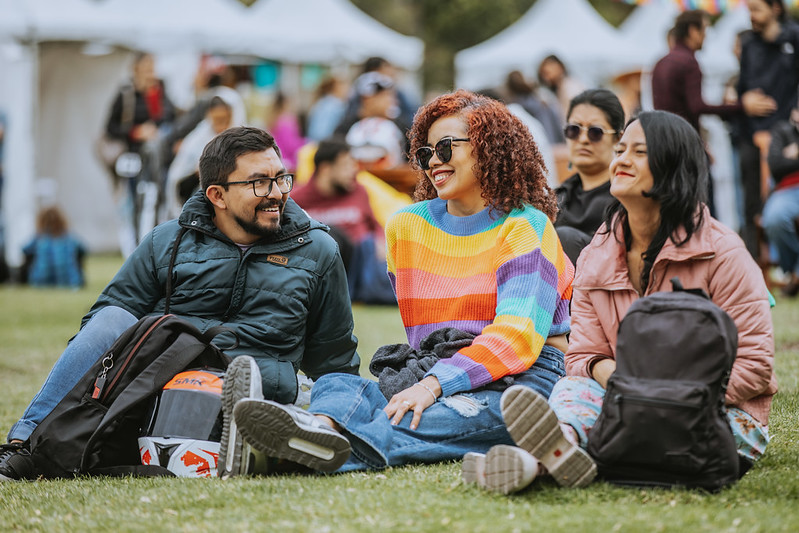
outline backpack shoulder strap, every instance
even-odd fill
[[[172,248],[168,267],[165,290],[165,304],[164,315],[169,314],[173,283],[172,275],[180,242],[183,237],[188,230],[186,227],[181,227]]]
[[[672,285],[672,290],[675,292],[683,292],[700,296],[710,301],[710,297],[707,292],[700,288],[685,289],[677,276],[674,276],[670,281]]]

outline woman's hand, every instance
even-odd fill
[[[394,395],[384,409],[384,411],[391,421],[391,425],[397,425],[402,419],[408,411],[413,411],[413,417],[410,424],[410,429],[414,430],[417,428],[424,410],[432,405],[441,393],[441,388],[437,378],[434,376],[428,376],[418,383]]]
[[[616,366],[616,360],[609,358],[601,360],[594,365],[591,371],[593,379],[599,383],[606,390],[609,377],[615,372]]]

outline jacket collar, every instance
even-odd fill
[[[628,273],[626,251],[622,227],[618,225],[614,234],[607,232],[604,223],[581,256],[580,266],[577,270],[574,286],[581,289],[600,288],[607,290],[627,289],[632,287]],[[711,228],[711,216],[707,207],[703,206],[703,222],[699,229],[695,231],[690,240],[679,246],[675,245],[672,239],[668,239],[655,260],[653,270],[662,262],[678,262],[709,259],[715,256],[715,248],[713,242],[713,232]],[[677,230],[678,241],[685,238],[685,230],[681,227]],[[593,268],[587,267],[592,264]]]
[[[181,226],[213,235],[223,240],[231,240],[216,227],[213,221],[214,215],[213,206],[202,191],[198,191],[186,202],[178,220]],[[257,241],[256,245],[282,242],[293,238],[312,229],[321,229],[328,231],[328,227],[309,217],[305,211],[299,207],[293,199],[289,198],[286,203],[281,220],[281,227],[273,239]]]

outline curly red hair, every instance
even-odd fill
[[[506,213],[525,204],[529,204],[544,212],[553,222],[558,210],[555,195],[547,184],[545,164],[534,140],[527,127],[500,102],[465,90],[460,90],[437,97],[419,110],[409,133],[410,153],[414,154],[418,148],[428,145],[427,135],[433,123],[443,117],[459,115],[466,120],[475,160],[474,173],[480,183],[482,196],[490,207]],[[412,158],[412,163],[419,175],[413,198],[418,201],[436,198],[438,193],[425,173]]]

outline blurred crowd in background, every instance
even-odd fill
[[[87,250],[104,251],[117,246],[126,257],[154,225],[179,215],[183,202],[198,189],[197,163],[204,146],[213,136],[230,127],[244,124],[262,127],[276,137],[286,168],[296,176],[292,197],[315,217],[332,227],[351,275],[350,292],[356,302],[393,303],[390,287],[384,285],[383,223],[395,209],[410,202],[417,175],[408,154],[407,132],[419,105],[444,89],[423,91],[412,61],[403,65],[375,53],[358,62],[337,59],[326,64],[283,64],[272,61],[254,61],[235,54],[200,54],[189,76],[176,76],[174,56],[131,50],[105,55],[108,65],[114,57],[117,90],[100,96],[95,89],[109,84],[80,74],[80,65],[93,56],[71,43],[39,43],[32,106],[36,108],[32,153],[34,184],[22,191],[35,199],[19,200],[20,189],[5,187],[16,176],[3,172],[3,140],[15,123],[9,117],[15,103],[0,89],[0,107],[0,174],[6,249],[2,275],[37,284],[79,286],[85,282],[80,266]],[[789,294],[798,293],[799,247],[796,230],[799,200],[799,145],[797,99],[799,30],[782,1],[766,0],[740,2],[721,17],[700,11],[680,11],[673,2],[652,2],[637,8],[618,32],[610,34],[598,14],[583,0],[539,0],[518,22],[494,38],[455,56],[455,84],[501,100],[530,127],[549,170],[549,182],[561,201],[582,202],[598,184],[589,184],[589,176],[607,174],[606,160],[614,138],[604,139],[642,109],[664,109],[683,115],[704,136],[712,171],[711,207],[719,220],[739,231],[768,278]],[[624,117],[615,117],[594,100],[580,101],[603,112],[575,118],[575,101],[586,89],[608,88],[620,102]],[[59,257],[57,270],[74,270],[68,275],[45,274],[34,258],[48,254]],[[7,67],[29,52],[5,49]],[[36,207],[37,216],[7,208],[20,203]],[[97,124],[94,135],[86,135],[89,112]],[[70,92],[92,97],[81,101],[64,99]],[[565,212],[575,212],[574,205],[560,205]],[[76,71],[84,84],[71,81]],[[583,48],[571,49],[575,39]]]

